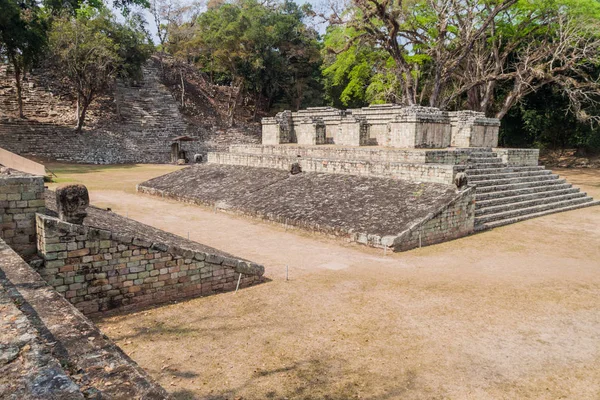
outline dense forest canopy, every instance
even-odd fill
[[[0,0],[0,55],[13,66],[17,89],[24,74],[44,58],[71,85],[78,99],[77,127],[81,129],[88,104],[120,78],[133,79],[153,51],[173,57],[180,63],[198,68],[212,84],[230,86],[234,94],[230,114],[232,124],[236,107],[251,107],[256,118],[285,109],[297,109],[313,106],[357,107],[377,103],[417,104],[445,109],[470,109],[503,119],[502,140],[504,144],[600,149],[600,132],[596,127],[600,119],[600,1],[592,0],[353,0],[329,5],[327,12],[317,12],[308,4],[299,5],[290,0],[209,0],[206,4],[180,3],[175,0],[66,0]],[[140,12],[146,8],[157,30],[149,34]],[[321,36],[315,27],[319,22],[327,24]]]

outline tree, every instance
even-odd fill
[[[310,9],[306,6],[302,8],[289,1],[276,4],[262,4],[254,0],[243,0],[238,3],[218,5],[214,2],[214,7],[199,15],[194,24],[194,35],[183,47],[203,71],[207,72],[214,82],[232,85],[229,112],[230,125],[232,124],[237,105],[244,96],[250,96],[254,103],[255,117],[261,109],[269,110],[274,104],[283,101],[295,109],[315,100],[318,72],[321,60],[317,33],[305,25],[303,21]]]
[[[357,32],[342,46],[332,47],[331,51],[344,53],[358,42],[362,41],[387,52],[393,61],[393,67],[402,91],[402,103],[407,104],[425,104],[441,108],[464,107],[493,114],[500,118],[523,97],[546,85],[553,85],[561,88],[571,101],[572,109],[586,118],[585,107],[595,104],[600,88],[597,78],[590,73],[599,62],[600,40],[599,36],[600,4],[594,0],[472,0],[353,0],[351,8],[341,15],[334,14],[331,20]]]
[[[0,0],[0,43],[0,54],[7,58],[12,66],[15,80],[19,119],[24,117],[22,95],[22,78],[38,60],[46,44],[46,32],[47,26],[35,1],[31,0],[20,2],[13,0]]]
[[[135,79],[141,75],[141,65],[148,59],[152,48],[144,37],[144,32],[139,31],[139,24],[130,21],[126,24],[118,24],[106,9],[98,10],[90,8],[81,8],[75,17],[64,17],[55,21],[50,34],[50,46],[53,65],[57,72],[71,84],[77,98],[76,128],[79,132],[83,128],[87,110],[94,99],[111,88],[116,78]]]

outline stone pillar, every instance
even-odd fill
[[[369,134],[368,125],[364,119],[351,116],[347,116],[341,120],[338,132],[335,141],[335,145],[354,146],[364,146],[369,144]]]
[[[14,171],[10,173],[0,173],[0,236],[13,250],[26,259],[36,254],[36,238],[35,213],[45,213],[44,186],[43,177],[25,174]]]
[[[451,129],[450,120],[448,114],[436,108],[416,106],[404,107],[395,118],[390,123],[390,146],[398,148],[444,148],[450,146],[451,138]]]
[[[286,143],[295,143],[296,141],[292,119],[292,115],[291,111],[287,110],[277,114],[275,117],[267,117],[262,119],[262,145],[276,145]]]
[[[304,117],[301,121],[297,122],[294,128],[296,135],[298,145],[310,145],[325,144],[326,127],[322,119],[316,118]]]
[[[452,127],[452,133],[451,146],[464,148],[473,147],[497,147],[500,122],[497,118],[486,118],[484,113],[467,110],[449,113]]]

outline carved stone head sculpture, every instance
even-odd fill
[[[460,190],[464,189],[468,184],[468,178],[465,172],[460,172],[455,175],[454,182],[457,188]]]
[[[76,184],[64,185],[57,188],[56,193],[57,209],[60,219],[67,222],[75,224],[82,224],[87,214],[86,209],[89,204],[89,196],[87,188],[84,185]]]

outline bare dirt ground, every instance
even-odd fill
[[[51,166],[62,181],[83,182],[91,191],[92,202],[145,223],[184,236],[265,265],[270,282],[241,291],[192,300],[98,321],[99,327],[178,399],[537,399],[600,399],[600,207],[593,207],[526,221],[439,245],[385,256],[381,251],[242,218],[195,206],[134,194],[134,184],[175,169],[171,166],[83,167]],[[591,169],[556,171],[595,197],[600,199],[600,171]],[[290,281],[285,282],[285,265],[290,267]]]

